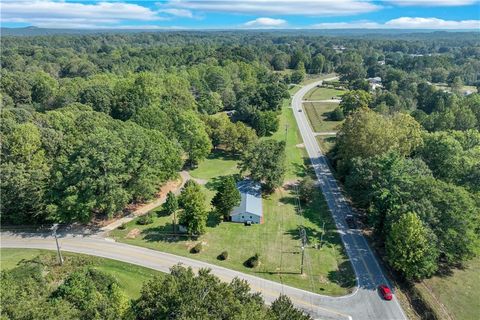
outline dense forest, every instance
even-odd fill
[[[336,144],[329,156],[345,188],[377,240],[391,266],[409,279],[419,279],[431,275],[441,268],[460,264],[478,252],[480,228],[480,93],[465,92],[464,86],[480,88],[480,41],[472,34],[422,34],[382,37],[334,37],[295,33],[223,32],[165,32],[161,33],[63,35],[26,37],[2,37],[1,90],[3,108],[1,113],[2,155],[2,223],[29,224],[52,222],[90,221],[94,217],[113,216],[130,203],[150,199],[162,184],[175,177],[183,166],[193,167],[217,147],[233,155],[244,155],[244,169],[261,174],[262,154],[282,155],[282,146],[261,138],[278,130],[278,115],[289,85],[302,82],[306,74],[337,73],[343,86],[349,89],[334,116],[347,119],[338,134]],[[264,180],[267,189],[276,187],[281,172],[274,173]],[[372,91],[367,78],[381,77],[381,87]]]

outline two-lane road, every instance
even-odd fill
[[[324,296],[263,279],[255,276],[228,269],[201,261],[113,241],[105,238],[102,233],[87,235],[69,234],[63,233],[59,240],[62,250],[98,256],[134,264],[166,272],[174,265],[180,263],[191,267],[195,270],[202,268],[210,268],[214,274],[224,281],[230,281],[236,277],[246,280],[250,285],[252,289],[261,293],[267,302],[271,302],[282,293],[288,295],[296,306],[306,311],[316,319],[393,320],[402,320],[406,318],[396,299],[389,302],[382,300],[378,294],[376,288],[378,284],[387,282],[379,265],[362,234],[358,231],[348,230],[343,216],[351,210],[342,195],[326,161],[319,148],[304,112],[299,112],[302,108],[302,97],[320,82],[316,82],[301,88],[293,97],[292,106],[300,131],[320,184],[356,274],[358,286],[352,294],[342,297],[332,297]],[[0,236],[0,244],[2,248],[34,248],[55,250],[55,240],[50,236],[44,236],[37,234],[3,232]]]
[[[303,108],[303,97],[312,89],[323,82],[319,81],[302,87],[294,96],[292,100],[292,107],[302,138],[321,188],[334,219],[347,253],[353,266],[357,279],[358,289],[356,294],[347,299],[352,303],[350,313],[356,319],[407,319],[395,296],[393,301],[387,302],[380,299],[376,289],[379,284],[388,283],[383,271],[360,230],[350,230],[345,221],[345,216],[353,211],[346,201],[331,171],[326,158],[321,151]]]

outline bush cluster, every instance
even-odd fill
[[[203,248],[203,246],[201,242],[197,243],[190,251],[191,253],[196,254],[201,252]]]
[[[148,225],[153,223],[153,215],[150,213],[149,213],[142,216],[138,219],[137,223],[141,225]]]

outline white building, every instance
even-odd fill
[[[261,188],[261,184],[252,180],[244,180],[237,183],[237,187],[241,195],[241,201],[239,206],[235,207],[230,215],[230,221],[234,222],[243,223],[250,221],[250,222],[255,224],[259,224],[263,223],[263,212],[262,203]]]

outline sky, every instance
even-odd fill
[[[47,28],[78,28],[99,29],[103,28],[128,29],[313,29],[339,29],[343,28],[372,29],[411,29],[480,30],[480,0],[309,0],[159,0],[141,1],[119,0],[86,1],[78,0],[0,0],[0,22],[2,27],[22,27],[31,26]]]

